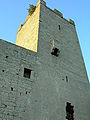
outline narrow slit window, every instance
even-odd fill
[[[24,77],[29,78],[31,77],[31,72],[32,70],[25,68],[24,69]]]
[[[61,29],[59,24],[59,31]]]
[[[11,87],[11,91],[13,91],[13,87]]]
[[[66,75],[66,82],[68,82],[68,77]]]

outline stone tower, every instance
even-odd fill
[[[74,21],[70,19],[66,20],[61,13],[57,10],[52,10],[46,6],[45,1],[39,0],[36,6],[34,13],[30,16],[28,15],[24,24],[19,27],[17,35],[16,45],[0,40],[0,98],[0,120],[90,120],[90,87],[85,67],[78,39],[76,32]]]

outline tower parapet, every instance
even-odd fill
[[[75,22],[69,18],[68,21],[69,23],[75,26]]]
[[[63,14],[59,11],[56,9],[54,9],[54,12],[59,16],[62,18],[63,18]]]
[[[16,44],[20,46],[25,47],[27,49],[29,49],[33,51],[37,52],[38,48],[38,37],[39,33],[38,29],[39,31],[40,19],[41,19],[40,16],[41,12],[41,8],[44,7],[48,9],[53,12],[53,13],[57,15],[65,21],[66,21],[71,24],[75,26],[75,25],[74,21],[70,19],[68,20],[67,20],[64,18],[62,13],[56,9],[52,10],[46,6],[46,2],[43,0],[39,0],[37,4],[36,3],[36,8],[32,15],[27,14],[29,15],[27,16],[25,21],[24,24],[21,24],[18,30],[17,35]]]

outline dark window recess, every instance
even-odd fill
[[[13,88],[11,86],[11,91],[13,91]]]
[[[26,68],[24,68],[24,77],[29,78],[31,77],[31,70]]]
[[[59,49],[55,48],[53,48],[51,54],[56,56],[57,58],[59,55]]]
[[[38,21],[43,22],[41,20]]]
[[[74,106],[71,105],[71,103],[67,102],[66,109],[66,119],[69,120],[74,120]]]
[[[4,72],[4,70],[1,71]]]
[[[59,31],[60,29],[60,24],[59,26]]]
[[[5,57],[8,58],[8,56]]]
[[[2,104],[6,107],[8,106],[6,104]]]
[[[66,75],[66,82],[68,82],[68,77]]]

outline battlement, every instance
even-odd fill
[[[69,23],[75,26],[75,25],[74,21],[69,18],[68,21]]]
[[[62,18],[64,18],[64,20],[68,21],[69,23],[75,26],[75,24],[73,20],[69,18],[67,19],[69,20],[66,20],[63,16],[63,14],[58,10],[56,8],[53,10],[49,8],[49,9],[55,13],[57,15]],[[48,8],[46,5],[46,2],[43,0],[39,0],[39,1],[36,6],[38,7],[38,4],[41,4],[47,7]]]
[[[43,0],[39,0],[37,4],[36,5],[36,9],[37,9],[39,5],[44,5],[45,6],[54,13],[69,23],[75,26],[75,24],[73,20],[69,18],[68,20],[64,18],[62,13],[58,10],[56,8],[53,10],[51,9],[47,6],[45,1]],[[23,26],[28,20],[29,19],[32,17],[29,15],[27,15],[26,19],[24,24],[21,24],[18,30],[18,33],[22,28]]]
[[[63,18],[63,14],[59,11],[56,9],[54,9],[54,12],[59,16],[62,18]]]

